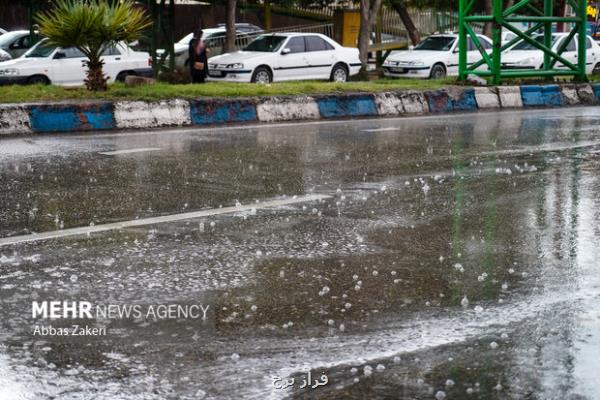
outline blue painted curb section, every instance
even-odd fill
[[[355,117],[378,116],[378,112],[373,95],[336,95],[319,98],[316,99],[321,118],[332,118]]]
[[[86,104],[54,105],[49,104],[39,105],[33,105],[30,109],[30,119],[31,129],[35,132],[64,132],[94,130],[102,130],[113,129],[116,127],[114,119],[113,105],[109,102],[103,103]]]
[[[206,126],[231,123],[272,122],[384,116],[406,116],[433,113],[463,112],[492,109],[548,107],[557,107],[575,105],[596,105],[600,103],[600,84],[568,84],[564,85],[542,85],[463,88],[455,87],[430,91],[397,91],[372,94],[354,93],[307,96],[287,96],[267,98],[213,99],[182,100],[178,99],[156,102],[130,101],[110,102],[106,101],[29,104],[0,104],[0,136],[54,132],[77,132],[118,129],[141,129],[188,125]]]
[[[256,103],[249,100],[232,100],[228,101],[216,100],[199,100],[190,102],[190,111],[192,124],[197,125],[216,124],[220,123],[241,122],[252,122],[257,121]]]
[[[524,107],[554,107],[563,105],[563,101],[560,89],[558,85],[548,85],[546,86],[525,86],[521,87],[521,92],[523,104]]]

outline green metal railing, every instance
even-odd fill
[[[553,16],[553,0],[543,0],[543,11],[536,7],[533,0],[521,0],[507,9],[503,9],[503,0],[493,0],[492,15],[471,15],[476,0],[459,0],[459,79],[464,80],[469,75],[492,77],[492,84],[499,84],[503,78],[522,77],[548,77],[566,75],[574,76],[577,81],[586,81],[586,41],[587,5],[586,0],[566,0],[574,11],[575,16],[563,17]],[[512,69],[508,70],[502,69],[502,53],[520,41],[525,41],[533,47],[542,51],[544,55],[543,66],[539,69]],[[492,23],[492,40],[493,44],[491,55],[482,46],[473,28],[473,23]],[[554,24],[560,22],[569,23],[573,25],[572,31],[556,50],[552,50],[552,28]],[[478,61],[467,66],[467,40],[469,36],[483,57]],[[577,36],[577,63],[571,62],[562,56],[568,45]],[[506,29],[515,34],[516,38],[503,45],[501,41],[502,29]],[[535,40],[532,35],[539,30],[543,30],[543,42]],[[512,23],[527,23],[531,26],[523,32]],[[564,68],[555,68],[557,62],[561,63]],[[517,14],[525,11],[532,15]],[[477,69],[485,64],[487,69]]]

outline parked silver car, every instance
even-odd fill
[[[0,62],[11,60],[12,58],[9,53],[1,49],[0,50]]]
[[[6,53],[12,58],[16,58],[19,57],[29,50],[35,43],[31,43],[30,38],[30,32],[27,30],[19,30],[5,33],[0,36],[0,50],[2,50]],[[36,33],[35,36],[35,42],[42,38]]]

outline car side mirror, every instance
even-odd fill
[[[408,48],[408,50],[412,51],[413,49],[414,51],[415,46],[414,45],[410,45]]]
[[[54,56],[53,58],[56,59],[62,59],[66,58],[66,54],[63,52],[57,52]]]
[[[289,48],[284,48],[281,52],[282,55],[285,55],[291,53],[291,49]]]

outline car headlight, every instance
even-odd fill
[[[228,64],[227,67],[229,69],[243,69],[244,67],[245,66],[241,63],[235,63],[231,64]]]
[[[19,71],[16,69],[0,69],[0,76],[15,76],[19,75]]]
[[[391,61],[386,59],[387,60],[385,60],[383,65],[386,66],[392,66],[396,65],[396,62],[395,61]]]
[[[529,65],[534,64],[535,57],[530,57],[518,61],[518,62],[515,63],[518,65]]]
[[[424,62],[421,60],[413,60],[415,61],[410,61],[409,60],[408,65],[413,66],[422,67],[420,66],[425,66]]]

